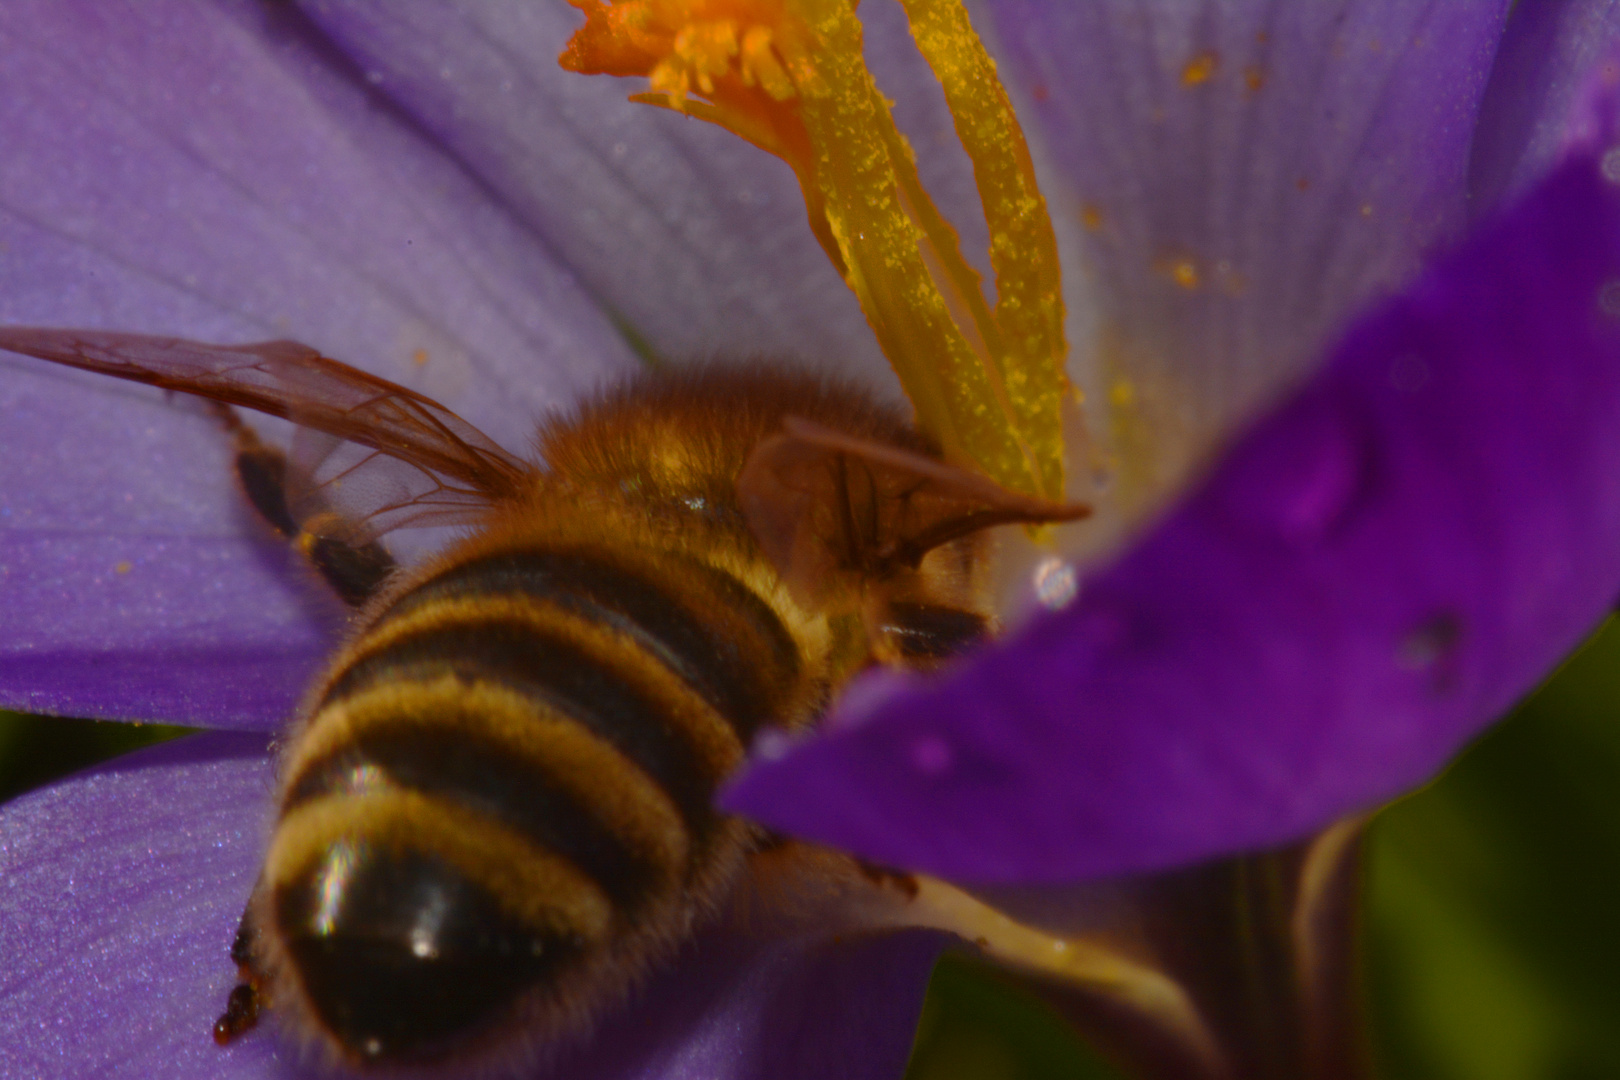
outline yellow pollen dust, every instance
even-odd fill
[[[1218,67],[1218,55],[1211,50],[1200,53],[1187,62],[1182,71],[1181,78],[1184,85],[1193,86],[1208,82],[1214,75]]]
[[[800,182],[812,231],[859,301],[878,341],[915,406],[919,426],[940,441],[949,460],[976,467],[1007,488],[1055,499],[1063,494],[1062,400],[1067,388],[1060,275],[1053,229],[1018,122],[989,57],[958,0],[902,0],[917,46],[941,83],[959,137],[971,162],[989,230],[996,301],[987,302],[979,275],[962,255],[956,231],[920,183],[913,154],[863,61],[861,26],[848,0],[569,0],[586,18],[558,61],[570,72],[647,77],[650,88],[630,100],[679,111],[725,128],[790,164]]]
[[[1155,261],[1155,270],[1180,288],[1190,291],[1198,290],[1204,284],[1204,275],[1197,260],[1187,254],[1168,254]]]

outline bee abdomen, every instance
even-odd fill
[[[692,686],[722,713],[744,741],[776,713],[781,687],[795,679],[800,664],[797,646],[775,612],[754,592],[731,575],[702,562],[664,553],[639,553],[643,566],[630,566],[625,554],[541,549],[494,554],[462,563],[426,582],[401,598],[384,617],[393,618],[444,599],[499,596],[522,597],[554,604],[577,615],[581,621],[616,630]]]
[[[706,566],[668,587],[609,558],[575,552],[525,551],[459,563],[400,597],[340,660],[287,767],[280,824],[266,865],[271,917],[310,1008],[338,1042],[360,1060],[413,1059],[498,1017],[527,989],[566,980],[596,948],[686,918],[668,907],[703,903],[689,887],[715,864],[717,846],[737,843],[710,806],[715,787],[741,759],[747,737],[771,712],[798,668],[797,650],[772,610],[738,581]],[[470,995],[456,985],[473,969],[489,971]],[[389,1007],[368,1003],[380,991]]]
[[[273,919],[307,1005],[319,1024],[356,1059],[402,1061],[429,1057],[496,1019],[525,989],[562,975],[611,930],[612,914],[608,898],[578,869],[486,820],[411,792],[369,792],[363,795],[335,794],[312,800],[286,815],[266,863]]]

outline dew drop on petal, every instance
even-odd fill
[[[1056,557],[1050,557],[1041,561],[1035,568],[1033,574],[1033,585],[1037,601],[1051,611],[1061,610],[1073,602],[1078,593],[1078,577],[1074,565]]]
[[[1266,527],[1291,543],[1316,543],[1340,527],[1351,507],[1357,503],[1369,478],[1369,461],[1363,441],[1349,420],[1336,412],[1315,411],[1295,417],[1254,450],[1246,469],[1229,491],[1229,504],[1240,517]]]
[[[1613,318],[1620,318],[1620,279],[1611,279],[1603,284],[1599,290],[1599,306],[1604,314]]]
[[[1397,662],[1403,669],[1421,671],[1432,668],[1450,655],[1461,641],[1463,634],[1462,618],[1451,612],[1441,612],[1426,619],[1416,628],[1402,638],[1397,650]]]
[[[1604,177],[1612,183],[1620,183],[1620,146],[1609,148],[1602,156],[1600,166]]]

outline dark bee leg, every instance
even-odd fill
[[[237,964],[240,981],[229,993],[225,1010],[213,1025],[213,1036],[217,1045],[224,1046],[256,1026],[262,1002],[261,988],[263,980],[255,966],[255,934],[249,919],[249,913],[245,911],[237,931],[230,954],[233,961]]]
[[[926,667],[945,661],[979,644],[989,636],[988,620],[978,613],[953,607],[926,603],[894,602],[889,605],[887,616],[879,628],[883,643],[892,651],[894,662],[909,667]]]
[[[266,446],[229,406],[215,405],[215,410],[237,441],[236,468],[247,497],[263,518],[284,536],[292,540],[345,602],[357,608],[366,602],[395,568],[393,558],[376,542],[355,546],[326,533],[299,526],[287,502],[287,463],[285,455],[275,447]]]

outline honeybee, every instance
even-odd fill
[[[645,374],[540,427],[533,461],[511,454],[435,401],[286,340],[230,347],[120,333],[6,327],[0,349],[211,399],[237,442],[237,470],[249,499],[357,610],[348,639],[310,691],[281,752],[275,829],[232,952],[242,976],[214,1030],[222,1044],[251,1026],[266,1003],[330,1057],[357,1068],[523,1058],[580,1032],[719,907],[767,836],[757,826],[715,810],[712,796],[765,725],[794,731],[815,723],[841,684],[872,663],[925,668],[970,647],[992,626],[982,598],[987,527],[1075,519],[1085,508],[1021,496],[947,463],[898,414],[859,389],[791,368],[748,363]],[[461,535],[418,566],[398,568],[379,540],[391,530],[419,524],[461,525]],[[235,406],[294,420],[303,430],[291,458],[256,439]]]

